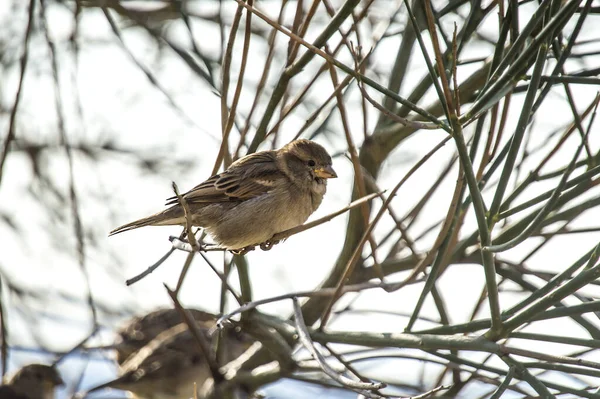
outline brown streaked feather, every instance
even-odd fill
[[[170,308],[156,310],[142,316],[135,317],[130,320],[117,331],[118,337],[115,347],[117,354],[117,362],[121,365],[135,352],[139,350],[155,338],[162,332],[167,330],[185,321],[178,310]],[[207,312],[191,308],[187,309],[187,311],[198,325],[208,328],[212,327],[217,320],[215,315]]]
[[[183,196],[187,201],[199,203],[206,202],[204,203],[222,202],[230,200],[224,194],[215,188],[215,184],[220,179],[221,175],[218,174],[211,177],[202,183],[196,186],[189,191],[183,194]],[[174,196],[168,198],[166,201],[166,205],[174,205],[179,203],[178,198]],[[192,195],[197,197],[192,200]]]
[[[242,158],[233,163],[226,171],[211,177],[184,194],[183,196],[188,204],[206,204],[247,200],[268,192],[272,187],[275,180],[287,177],[277,168],[276,151],[263,151]],[[184,223],[184,214],[177,197],[169,197],[166,204],[172,206],[168,209],[145,218],[134,221],[110,231],[109,236],[141,227],[156,225],[176,225]]]
[[[193,392],[192,381],[181,381],[180,379],[190,372],[202,382],[210,375],[202,354],[195,351],[195,341],[186,324],[182,323],[163,331],[147,344],[129,357],[120,367],[120,376],[116,379],[89,389],[86,394],[109,387],[133,391],[140,396],[149,398],[162,397],[166,394],[175,398],[179,398],[178,391],[185,382],[190,383],[189,391]],[[161,392],[158,392],[157,384],[160,388]],[[207,334],[206,338],[210,339]]]
[[[274,186],[271,182],[286,177],[279,169],[276,162],[276,153],[272,151],[264,151],[247,156],[236,161],[225,171],[212,177],[184,194],[183,198],[189,203],[209,203],[247,200],[268,192]],[[169,197],[166,205],[173,205],[178,203],[177,197]]]

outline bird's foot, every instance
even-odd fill
[[[251,251],[255,250],[255,249],[257,245],[259,246],[261,250],[265,251],[269,251],[272,247],[280,242],[279,240],[268,240],[264,242],[256,245],[252,245],[242,248],[238,249],[230,250],[231,253],[235,255],[244,255]]]
[[[268,240],[260,244],[260,246],[261,250],[265,251],[269,251],[272,247],[280,242],[281,241],[276,240],[274,241]]]
[[[242,248],[234,250],[230,250],[231,253],[235,255],[244,255],[251,251],[255,250],[255,246],[253,245]]]

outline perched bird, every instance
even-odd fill
[[[156,310],[141,316],[134,317],[125,323],[122,327],[117,330],[116,344],[112,346],[116,351],[117,364],[121,365],[134,353],[140,350],[154,339],[161,333],[180,324],[185,322],[180,313],[175,308],[165,308]],[[213,327],[216,320],[216,316],[207,312],[195,309],[186,309],[200,327]]]
[[[267,242],[275,234],[300,225],[319,207],[326,191],[327,179],[337,177],[332,165],[331,157],[321,145],[308,140],[300,139],[291,142],[278,150],[264,151],[248,155],[231,164],[227,170],[211,177],[183,195],[191,214],[192,223],[205,229],[219,245],[231,250],[237,250]],[[186,221],[183,208],[179,203],[177,197],[171,197],[166,201],[170,208],[153,215],[124,225],[113,230],[110,235],[145,226],[178,225],[185,225]]]
[[[113,388],[132,392],[135,396],[146,399],[188,399],[193,396],[195,382],[199,389],[211,375],[205,356],[200,350],[195,338],[176,309],[162,309],[144,316],[135,318],[118,332],[119,338],[115,346],[119,368],[119,377],[91,389],[87,393],[105,388]],[[226,349],[221,365],[236,358],[246,350],[254,341],[234,328],[225,328],[222,345]],[[216,316],[206,312],[190,309],[197,326],[209,343],[214,346],[218,332],[210,336],[217,319]]]
[[[10,377],[7,384],[0,386],[0,399],[54,399],[54,391],[56,387],[64,384],[58,372],[54,367],[38,364],[31,364],[23,367]]]

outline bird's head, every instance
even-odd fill
[[[38,364],[30,364],[22,368],[11,377],[9,384],[16,392],[27,397],[34,398],[53,398],[54,389],[58,386],[65,385],[58,372],[54,367]]]
[[[322,146],[312,141],[303,139],[299,139],[291,142],[284,147],[283,150],[299,161],[315,180],[319,181],[325,179],[334,178],[338,177],[332,166],[332,158]]]

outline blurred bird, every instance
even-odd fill
[[[231,164],[229,168],[223,172],[213,176],[183,195],[190,211],[193,225],[203,227],[218,244],[230,250],[238,250],[255,245],[267,243],[275,234],[300,225],[319,207],[326,191],[327,179],[337,177],[332,165],[332,158],[322,146],[312,141],[302,139],[293,141],[278,150],[264,151],[248,155]],[[148,217],[126,224],[111,231],[110,235],[145,226],[178,225],[185,225],[186,221],[183,208],[179,203],[177,197],[171,197],[166,201],[170,208]]]
[[[129,391],[138,397],[146,399],[188,399],[193,396],[194,382],[200,388],[211,373],[203,353],[199,349],[195,338],[176,309],[162,309],[144,316],[135,318],[118,332],[119,336],[118,341],[114,347],[117,352],[117,360],[119,364],[119,378],[90,389],[87,393],[105,388],[112,388]],[[251,339],[234,328],[226,327],[221,345],[225,350],[222,365],[238,357],[253,343]],[[216,334],[209,335],[217,320],[216,316],[206,312],[191,309],[189,310],[199,329],[213,347],[216,342]]]
[[[54,391],[56,387],[64,384],[58,372],[54,367],[38,364],[31,364],[23,367],[10,377],[7,384],[0,386],[0,399],[54,399]]]
[[[144,315],[134,317],[117,330],[117,336],[115,345],[110,346],[116,350],[117,361],[119,365],[123,364],[133,353],[138,351],[148,344],[161,333],[186,321],[181,316],[180,312],[172,308],[156,310]],[[210,313],[195,309],[186,309],[199,326],[212,328],[216,320],[216,316]]]

